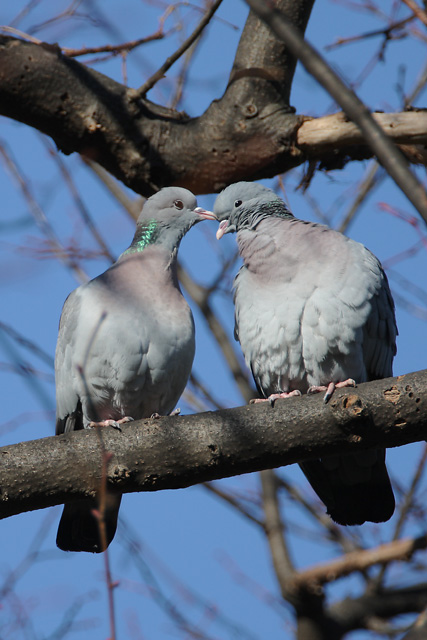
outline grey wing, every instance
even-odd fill
[[[72,355],[78,330],[78,319],[81,302],[78,289],[69,294],[65,302],[61,315],[55,357],[56,408],[56,435],[83,427],[82,420],[81,404],[76,390],[77,386],[74,379],[78,372],[73,370]]]
[[[396,338],[398,334],[395,315],[395,308],[387,278],[380,264],[378,263],[381,275],[381,286],[378,292],[373,297],[371,301],[371,311],[364,327],[363,340],[363,354],[368,380],[374,380],[392,376],[392,362],[397,350],[396,347]]]
[[[234,313],[234,337],[236,341],[240,342],[239,337],[239,305],[237,302],[237,295],[240,278],[242,278],[247,267],[242,266],[239,270],[234,279],[233,286],[234,291],[234,295],[233,299],[235,312]]]

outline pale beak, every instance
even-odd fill
[[[217,216],[212,212],[208,210],[206,210],[201,207],[195,207],[194,212],[202,217],[202,218],[207,219],[214,220],[218,220]]]
[[[229,224],[229,222],[226,218],[226,220],[221,221],[218,229],[216,233],[216,237],[219,241],[222,237],[226,232],[226,230]]]

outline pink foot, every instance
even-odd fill
[[[100,427],[107,427],[109,426],[114,428],[120,430],[120,425],[134,420],[131,416],[126,416],[118,420],[114,420],[110,419],[97,422],[92,421],[87,426],[91,428]]]
[[[265,402],[269,402],[272,407],[277,399],[286,398],[297,396],[301,396],[301,392],[298,390],[294,390],[290,392],[286,392],[275,394],[271,394],[268,398],[264,399],[254,399],[250,400],[250,404],[256,404]]]
[[[326,391],[325,395],[323,399],[324,403],[327,404],[332,396],[336,388],[356,387],[356,383],[353,379],[349,378],[347,380],[335,383],[331,381],[327,386],[323,385],[314,385],[309,388],[307,392],[309,394],[311,394]]]

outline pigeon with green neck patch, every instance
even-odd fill
[[[377,258],[364,246],[325,226],[296,219],[274,191],[256,183],[241,182],[228,186],[216,199],[214,210],[220,222],[217,238],[235,231],[243,265],[235,279],[235,333],[261,396],[270,400],[324,390],[326,404],[336,388],[392,376],[392,361],[396,351],[397,330],[393,302],[386,276]],[[394,512],[394,498],[385,464],[385,450],[379,449],[343,456],[327,456],[321,460],[306,461],[300,465],[305,475],[335,521],[344,525],[361,524],[366,521],[380,522],[388,520]]]
[[[181,239],[197,223],[206,219],[215,219],[214,214],[199,207],[194,195],[185,188],[172,187],[163,189],[147,200],[138,219],[135,235],[131,245],[110,268],[97,277],[73,291],[66,300],[61,316],[55,361],[56,393],[57,404],[56,433],[60,434],[93,426],[116,426],[121,423],[148,417],[154,414],[167,415],[173,410],[185,387],[190,374],[195,350],[195,334],[192,313],[180,290],[177,277],[177,254]],[[98,507],[96,500],[80,500],[65,504],[57,535],[57,545],[64,551],[104,551],[96,511]],[[103,515],[106,532],[106,547],[115,535],[121,495],[108,493]]]

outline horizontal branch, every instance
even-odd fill
[[[307,118],[298,130],[296,143],[299,148],[311,155],[319,154],[330,151],[358,145],[366,145],[366,140],[358,126],[349,120],[344,113],[340,112],[328,116],[317,118]],[[422,110],[397,113],[372,113],[372,116],[381,127],[384,132],[397,143],[407,145],[427,145],[427,111]]]
[[[369,592],[359,597],[354,598],[348,597],[331,605],[328,609],[328,614],[340,630],[340,637],[353,630],[366,628],[369,618],[389,619],[404,614],[422,611],[427,605],[427,583],[420,583],[409,587],[381,589],[375,592]]]
[[[398,377],[366,383],[354,389],[336,391],[330,402],[325,406],[321,396],[307,396],[279,401],[272,407],[267,403],[193,415],[146,419],[122,427],[121,432],[112,428],[92,429],[4,447],[0,451],[2,463],[0,470],[0,518],[26,511],[46,507],[95,494],[101,483],[103,451],[108,453],[107,483],[112,491],[129,492],[182,488],[202,482],[289,464],[323,456],[381,446],[393,447],[427,438],[427,370]]]
[[[427,536],[424,535],[414,539],[409,538],[397,540],[377,546],[371,549],[354,551],[343,555],[337,559],[321,564],[313,566],[306,570],[298,572],[293,579],[293,586],[296,588],[306,588],[311,589],[323,584],[334,581],[342,577],[349,575],[355,571],[362,571],[374,565],[388,563],[394,561],[408,561],[416,551],[427,547]]]

